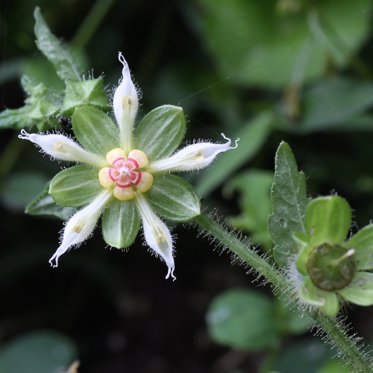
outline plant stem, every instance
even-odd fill
[[[279,294],[287,297],[292,296],[292,292],[287,280],[283,274],[258,254],[246,244],[213,219],[205,215],[200,215],[193,219],[195,223],[201,228],[202,232],[209,235],[227,248],[234,254],[251,267],[259,274],[264,277]],[[364,354],[361,350],[351,338],[349,338],[341,323],[318,312],[313,312],[311,315],[318,325],[326,334],[331,345],[337,347],[341,354],[345,362],[349,367],[353,367],[353,372],[367,373],[371,373],[373,369],[370,362],[365,358]]]
[[[87,16],[85,18],[83,22],[78,30],[72,40],[73,45],[80,48],[84,48],[94,33],[97,29],[102,20],[105,16],[111,7],[115,0],[97,0]]]

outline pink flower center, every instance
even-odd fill
[[[140,167],[135,159],[130,158],[126,159],[121,157],[116,159],[112,164],[114,166],[109,169],[109,174],[110,178],[114,181],[117,186],[121,188],[126,188],[132,185],[137,185],[140,181],[142,176],[141,172],[136,170]]]

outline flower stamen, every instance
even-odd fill
[[[153,176],[148,172],[142,169],[148,165],[147,156],[142,151],[134,149],[126,157],[123,150],[119,148],[115,148],[107,154],[106,159],[111,165],[111,167],[102,168],[99,173],[99,180],[101,185],[105,188],[109,188],[113,187],[113,193],[116,198],[123,201],[133,199],[135,196],[137,191],[144,193],[150,189],[153,183]]]

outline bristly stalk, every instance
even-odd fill
[[[198,226],[202,233],[214,240],[218,245],[227,249],[241,260],[248,265],[266,281],[270,284],[277,295],[290,298],[291,303],[298,304],[284,274],[268,262],[244,242],[212,218],[202,214],[193,219],[194,223]],[[373,370],[373,365],[369,356],[357,343],[359,339],[348,335],[348,331],[341,321],[326,316],[319,312],[310,312],[310,316],[315,320],[316,326],[322,330],[321,334],[325,335],[327,343],[337,350],[336,355],[341,358],[348,367],[353,370],[350,372],[363,373],[371,373]]]

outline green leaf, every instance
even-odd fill
[[[145,152],[150,160],[152,161],[170,156],[179,146],[184,137],[186,129],[185,117],[181,107],[169,105],[164,105],[154,109],[145,116],[134,131],[134,141],[137,148]]]
[[[274,322],[273,306],[271,300],[260,293],[250,290],[237,289],[224,292],[215,298],[210,305],[206,315],[209,333],[215,342],[237,349],[249,351],[257,351],[261,349],[274,346],[277,342],[278,336]]]
[[[230,176],[240,167],[251,160],[257,153],[259,151],[270,134],[273,122],[273,115],[268,112],[263,112],[252,119],[247,123],[243,127],[233,138],[240,137],[239,147],[233,151],[227,152],[223,154],[205,171],[201,172],[201,176],[197,179],[196,190],[198,195],[203,197],[207,195],[224,182],[228,181]]]
[[[0,113],[0,128],[12,128],[14,129],[29,128],[35,124],[40,132],[57,126],[56,117],[59,111],[61,103],[58,94],[50,92],[43,83],[37,82],[29,77],[24,75],[21,80],[22,85],[28,96],[25,101],[25,106],[17,109],[8,109]]]
[[[267,226],[268,217],[271,211],[270,194],[270,190],[273,180],[272,172],[258,170],[252,170],[240,174],[229,181],[224,188],[224,195],[231,194],[236,190],[240,192],[240,196],[239,205],[241,210],[241,214],[235,217],[230,218],[231,224],[237,228],[251,232],[251,238],[254,243],[261,244],[269,249],[271,246],[271,242],[268,231]]]
[[[102,187],[99,182],[98,177],[98,171],[87,166],[83,165],[76,165],[63,170],[54,176],[50,183],[49,192],[57,204],[70,207],[77,207],[89,204],[102,190]]]
[[[7,343],[2,345],[3,346],[0,350],[0,371],[8,373],[18,373],[22,372],[33,373],[42,373],[63,372],[77,357],[76,347],[70,339],[59,333],[51,331],[35,331],[16,338]]]
[[[77,81],[81,80],[79,71],[70,52],[67,47],[62,45],[61,41],[56,38],[51,32],[49,28],[41,14],[39,6],[34,9],[35,26],[34,30],[36,37],[36,44],[39,49],[53,65],[59,77],[64,81]]]
[[[72,119],[72,125],[74,133],[79,143],[88,151],[105,157],[108,152],[119,145],[119,132],[118,128],[111,119],[110,117],[100,110],[89,106],[82,106],[75,109]]]
[[[107,108],[109,105],[106,95],[102,77],[97,79],[93,79],[76,82],[67,82],[66,85],[65,95],[63,105],[61,109],[64,115],[68,115],[72,113],[73,109],[77,107],[86,105],[93,106],[99,108]]]
[[[306,182],[303,172],[299,172],[293,152],[287,143],[282,142],[276,152],[274,180],[271,191],[272,211],[268,221],[268,227],[271,238],[274,244],[274,256],[277,263],[282,267],[286,267],[291,256],[297,253],[298,247],[293,238],[294,233],[299,232],[305,232],[304,223],[305,212],[308,201],[306,193]]]
[[[26,106],[16,109],[6,109],[0,113],[0,129],[11,128],[17,130],[24,128],[29,128],[33,126],[33,121],[30,116],[30,112],[33,111],[31,107]]]
[[[373,269],[373,224],[364,227],[351,238],[344,246],[350,249],[354,249],[355,251],[354,257],[357,270],[369,270]]]
[[[368,306],[373,304],[373,273],[363,272],[356,272],[350,284],[346,287],[344,289],[338,290],[339,294],[348,301],[355,304],[363,306]]]
[[[155,176],[153,186],[146,194],[147,199],[153,208],[158,214],[167,219],[180,222],[189,220],[200,214],[200,202],[191,185],[182,178],[178,176],[169,174]]]
[[[117,248],[128,248],[134,241],[140,228],[140,219],[134,201],[125,201],[125,202],[114,199],[105,210],[103,215],[102,228],[103,237],[106,243],[111,246]]]
[[[334,127],[338,128],[341,124],[345,123],[350,124],[350,129],[353,130],[355,126],[353,119],[373,105],[373,84],[366,82],[362,82],[344,79],[339,78],[317,84],[309,90],[304,93],[304,98],[303,102],[304,112],[302,116],[301,123],[297,126],[297,130],[305,132],[309,132],[317,130],[326,130]],[[346,124],[343,129],[346,130]]]
[[[328,196],[326,197],[321,197],[311,200],[306,209],[305,226],[307,235],[310,237],[310,245],[315,246],[325,243],[334,244],[341,244],[346,238],[351,222],[351,209],[346,200],[338,196]]]
[[[217,0],[197,0],[200,10],[198,19],[204,43],[214,59],[222,77],[229,77],[235,82],[259,86],[279,88],[292,83],[297,84],[314,80],[324,75],[331,64],[338,67],[344,67],[366,39],[368,35],[371,20],[369,15],[373,5],[370,0],[344,1],[334,0],[313,2],[297,1],[299,10],[280,13],[275,1]]]
[[[49,193],[49,187],[50,183],[48,182],[45,186],[40,194],[26,206],[25,211],[26,214],[35,215],[39,216],[40,215],[47,215],[54,216],[60,219],[64,220],[68,220],[72,216],[75,211],[74,208],[67,207],[63,207],[56,204],[52,197]]]

